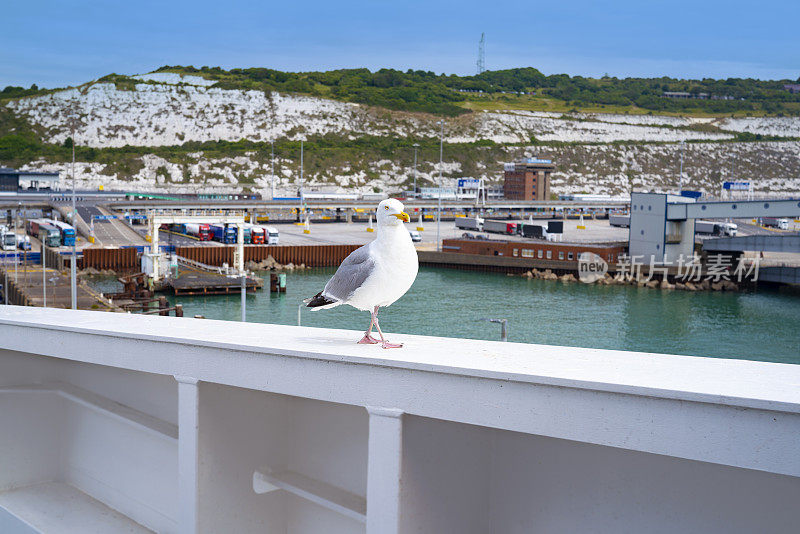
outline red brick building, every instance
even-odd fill
[[[593,252],[609,263],[616,263],[626,251],[627,247],[623,244],[595,244],[561,243],[542,241],[518,241],[467,239],[444,239],[442,243],[442,251],[453,253],[511,257],[566,262],[577,262],[579,255],[583,252]]]
[[[555,167],[551,160],[528,158],[514,163],[504,164],[504,198],[511,200],[549,200],[550,194],[550,175]]]

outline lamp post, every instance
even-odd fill
[[[18,282],[19,252],[18,231],[17,223],[21,216],[21,202],[19,202],[17,211],[14,218],[15,250],[15,266],[14,281],[16,285]],[[23,239],[22,244],[23,250],[25,246],[24,236],[26,235],[23,224]]]
[[[272,179],[271,190],[271,199],[274,200],[275,196],[275,182],[274,159],[274,137],[271,141],[271,175]]]
[[[684,149],[685,141],[681,139],[680,144],[681,149],[680,156],[680,165],[679,188],[679,195],[683,188],[683,173],[684,153]]]
[[[246,271],[240,272],[241,292],[241,321],[246,323],[246,306],[247,276]],[[239,229],[242,231],[242,228]]]
[[[41,248],[42,272],[43,296],[43,307],[47,309],[47,299],[46,290],[47,286],[46,275],[46,247],[47,231],[45,231],[44,236],[41,242],[42,247]]]
[[[298,212],[298,220],[302,219],[303,210],[304,202],[304,193],[303,189],[304,185],[303,166],[304,149],[303,148],[303,140],[301,140],[300,155],[300,195],[299,193],[300,201],[300,206]]]
[[[441,126],[440,133],[440,150],[439,173],[438,203],[437,224],[437,251],[441,251],[440,228],[442,205],[442,176],[443,154],[443,133],[444,121],[441,120],[437,122]]]
[[[417,152],[420,145],[418,143],[414,143],[412,146],[414,147],[414,163],[413,167],[414,171],[414,196],[416,199],[417,193]]]
[[[77,231],[73,237],[72,252],[72,256],[70,264],[71,307],[75,311],[77,308],[77,294],[76,271],[76,259],[77,255],[76,251]],[[76,190],[75,167],[75,132],[73,127],[72,132],[72,163],[71,167],[72,179],[72,209],[70,223],[75,229],[76,211]]]

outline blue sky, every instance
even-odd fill
[[[796,79],[800,74],[800,0],[750,2],[709,0],[703,1],[631,1],[491,2],[418,0],[357,2],[351,0],[290,2],[131,0],[107,2],[83,0],[6,1],[0,38],[0,87],[11,85],[55,87],[82,83],[112,72],[131,74],[147,72],[165,64],[234,67],[260,66],[293,71],[316,70],[350,67],[420,69],[459,74],[474,74],[479,34],[486,32],[486,66],[490,69],[533,66],[548,74],[564,73],[585,75],[703,77],[752,77],[764,79]]]

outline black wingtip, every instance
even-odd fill
[[[311,308],[329,305],[337,302],[322,295],[322,292],[319,292],[318,294],[311,298],[304,301],[307,307]]]

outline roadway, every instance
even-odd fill
[[[88,227],[92,228],[92,220],[94,220],[93,228],[96,245],[111,246],[142,245],[146,243],[145,239],[135,230],[129,227],[123,220],[117,219],[102,219],[109,216],[109,212],[96,206],[83,204],[76,206],[78,215]]]
[[[364,244],[374,239],[376,233],[367,231],[368,223],[311,223],[309,234],[305,234],[303,225],[289,224],[272,225],[280,231],[280,244],[285,245],[342,244]],[[578,229],[580,220],[569,219],[564,221],[564,233],[561,239],[565,242],[576,242],[583,243],[628,241],[628,228],[610,227],[608,219],[585,219],[584,223],[585,229]],[[442,221],[439,230],[440,239],[460,238],[466,233],[488,239],[500,239],[528,243],[541,242],[541,240],[509,235],[472,231],[456,228],[454,221]],[[437,226],[436,221],[424,221],[424,231],[420,232],[422,239],[417,245],[423,248],[436,248]],[[419,224],[416,220],[404,225],[410,230],[414,230]],[[536,223],[546,225],[546,221],[536,221]]]
[[[203,241],[187,236],[163,230],[159,230],[159,245],[172,245],[180,247],[191,246],[221,246],[224,244],[213,241]],[[147,234],[147,228],[143,226],[141,227],[136,227],[136,231],[143,239]]]
[[[107,203],[108,208],[117,211],[123,211],[132,209],[143,210],[185,210],[258,210],[281,209],[290,210],[298,207],[298,201],[244,200],[192,200],[170,201],[146,200],[128,200],[130,201],[112,202]],[[484,206],[476,207],[475,200],[443,200],[441,204],[443,209],[473,210],[478,209],[542,209],[551,208],[574,209],[615,209],[627,207],[630,201],[607,201],[597,202],[552,200],[544,201],[493,200],[486,202]],[[314,200],[308,200],[303,204],[309,209],[359,209],[374,210],[379,200]],[[435,209],[440,205],[436,199],[403,199],[404,205],[409,208]]]

